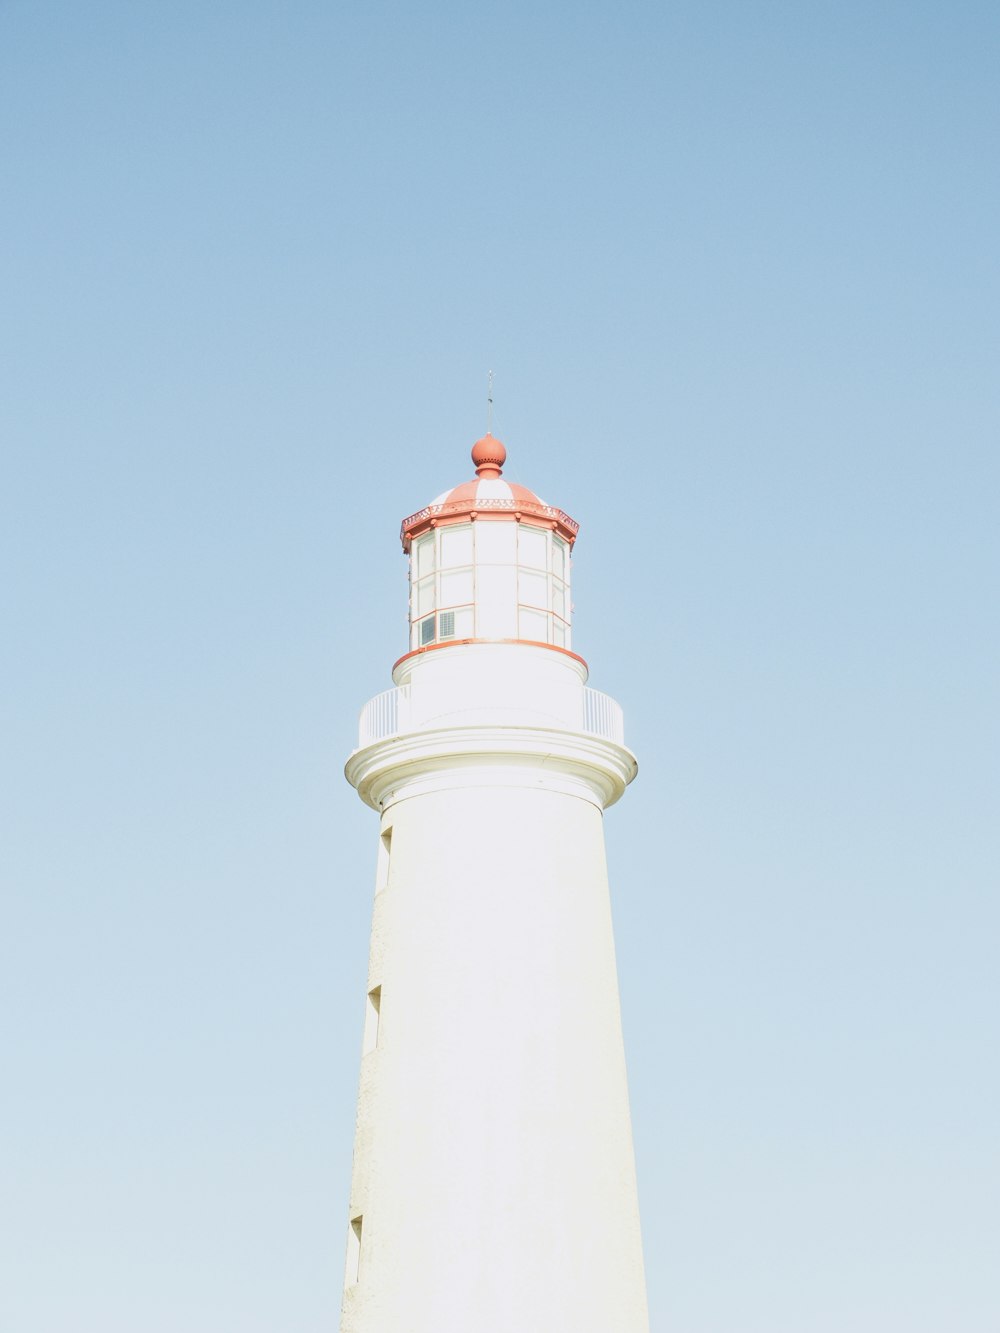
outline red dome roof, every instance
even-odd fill
[[[409,551],[412,539],[427,530],[442,525],[480,519],[518,521],[524,518],[553,529],[570,544],[574,543],[579,525],[561,510],[548,505],[527,488],[501,479],[501,472],[508,453],[502,443],[488,433],[473,445],[472,459],[476,466],[477,476],[440,495],[423,509],[403,520],[400,534],[404,550]]]

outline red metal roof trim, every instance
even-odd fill
[[[507,499],[485,499],[463,498],[430,505],[403,520],[400,531],[400,538],[404,549],[408,554],[412,539],[430,528],[474,517],[495,518],[524,516],[543,519],[571,545],[575,542],[580,525],[562,510],[542,503],[536,499],[517,498]]]

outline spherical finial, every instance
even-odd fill
[[[495,478],[501,475],[502,467],[506,460],[506,450],[503,444],[488,432],[485,436],[476,441],[471,452],[472,460],[476,466],[476,474],[481,478]]]

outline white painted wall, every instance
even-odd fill
[[[511,643],[452,644],[402,659],[394,672],[395,684],[409,688],[408,729],[419,730],[433,726],[474,725],[524,725],[581,727],[583,712],[583,688],[588,671],[581,659],[555,649]]]
[[[492,700],[503,716],[455,717],[450,728],[431,710],[422,729],[378,743],[351,756],[347,774],[369,802],[384,809],[379,857],[367,992],[379,987],[377,1044],[363,1055],[348,1232],[351,1238],[341,1333],[644,1333],[648,1328],[632,1145],[603,833],[603,806],[619,795],[636,770],[630,752],[603,740],[542,728],[510,708],[511,697]],[[490,673],[489,645],[422,654],[403,682],[438,695],[451,653],[466,653],[462,676],[478,661]],[[582,690],[582,672],[562,667],[566,691]],[[367,1005],[369,1046],[373,1020],[367,995],[358,995],[359,1015]],[[561,655],[514,647],[511,651],[557,658]]]
[[[636,1333],[647,1328],[640,1235],[601,813],[587,800],[529,785],[429,792],[394,804],[383,819],[391,834],[388,881],[375,900],[368,990],[381,985],[378,1044],[363,1060],[350,1217],[363,1216],[359,1281],[346,1289],[342,1333],[558,1333]]]

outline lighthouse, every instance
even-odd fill
[[[603,830],[603,812],[623,795],[638,766],[624,739],[620,705],[588,685],[588,666],[572,645],[570,587],[577,522],[527,489],[503,478],[506,448],[489,433],[471,449],[475,475],[402,521],[401,541],[409,562],[409,646],[392,668],[393,685],[362,709],[358,747],[346,763],[346,777],[380,819],[340,1333],[646,1333],[648,1326],[633,1149]]]

